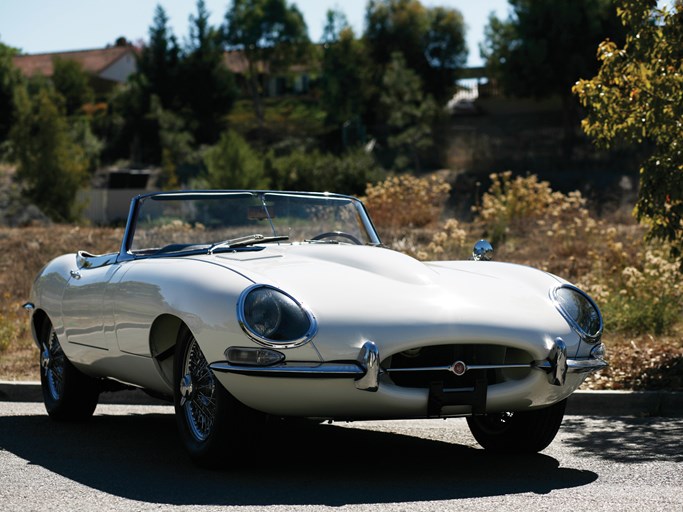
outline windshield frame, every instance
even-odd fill
[[[258,197],[262,200],[267,195],[288,196],[298,198],[325,198],[349,200],[356,210],[362,225],[366,231],[369,239],[368,245],[381,246],[381,242],[373,223],[363,203],[358,199],[352,196],[323,192],[310,192],[267,190],[181,190],[175,191],[153,192],[136,196],[132,198],[125,230],[117,261],[126,261],[144,258],[154,257],[154,254],[137,254],[132,250],[133,240],[137,226],[138,217],[143,203],[151,198],[158,200],[180,200],[184,199],[193,200],[215,197],[246,196]],[[164,257],[185,255],[185,253],[163,253]]]

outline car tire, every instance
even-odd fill
[[[193,334],[184,326],[179,333],[176,346],[174,366],[174,400],[176,420],[181,439],[192,460],[199,466],[211,469],[223,467],[228,461],[228,456],[247,449],[255,434],[254,428],[260,415],[239,402],[219,383],[209,366]]]
[[[81,372],[66,358],[52,324],[46,320],[42,327],[40,341],[41,346],[40,365],[41,386],[45,407],[50,418],[60,421],[82,421],[91,417],[98,403],[100,388],[99,382]]]
[[[467,417],[467,422],[473,436],[482,447],[489,451],[504,453],[534,453],[542,451],[550,444],[557,434],[565,412],[566,399],[545,408],[522,412],[498,413]]]

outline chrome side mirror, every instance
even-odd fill
[[[474,246],[471,259],[475,261],[490,261],[493,256],[493,246],[486,240],[481,239]]]

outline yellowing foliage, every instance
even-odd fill
[[[440,218],[451,188],[443,179],[435,175],[429,177],[419,178],[407,174],[391,177],[375,185],[368,184],[363,200],[370,214],[378,229],[413,228],[418,228],[436,224]]]

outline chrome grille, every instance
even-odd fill
[[[428,388],[434,383],[442,383],[445,388],[472,388],[476,378],[481,378],[484,371],[488,385],[525,378],[529,373],[533,358],[526,352],[515,348],[496,345],[468,344],[422,346],[419,351],[415,349],[396,354],[382,361],[381,367],[389,376],[393,383],[401,387],[420,388]],[[466,368],[465,372],[461,372],[463,363]]]

